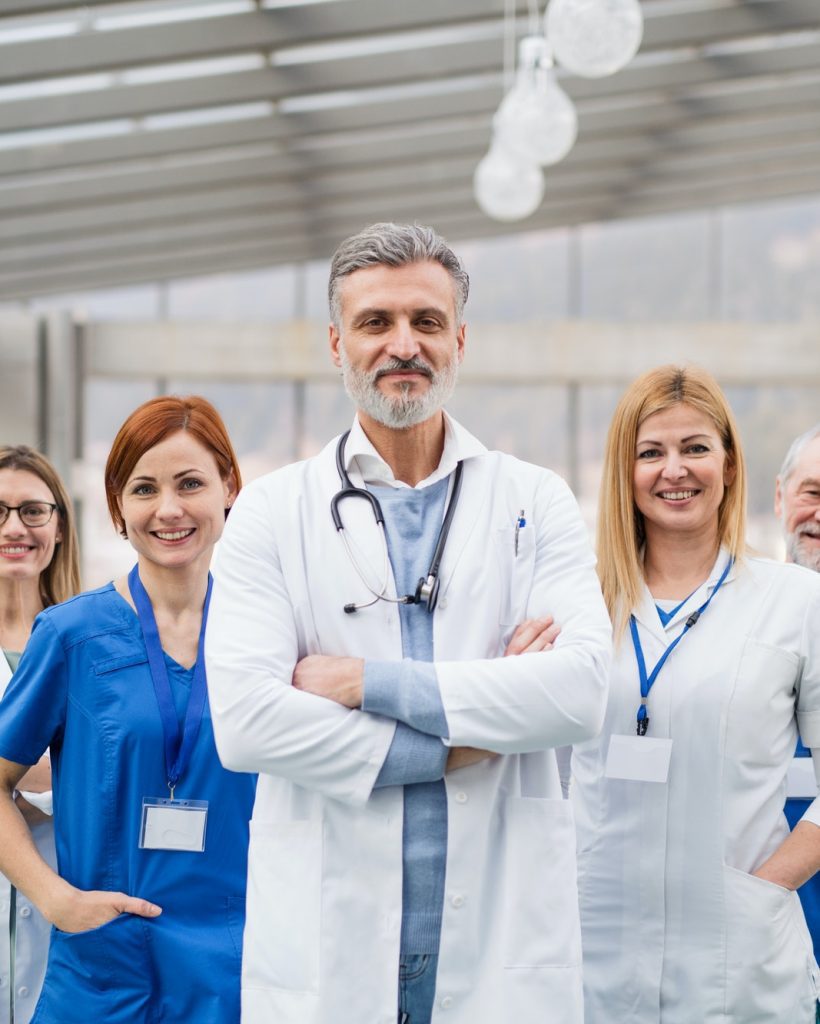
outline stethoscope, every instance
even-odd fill
[[[414,594],[407,594],[397,598],[385,596],[390,577],[389,558],[384,517],[379,500],[367,489],[354,486],[345,468],[344,453],[349,430],[340,437],[336,450],[336,465],[342,487],[331,499],[330,508],[333,522],[342,540],[351,563],[365,587],[373,596],[373,600],[359,604],[351,602],[344,605],[344,612],[349,613],[371,606],[380,600],[400,604],[426,604],[428,614],[432,614],[438,602],[440,583],[438,574],[452,520],[455,513],[461,486],[463,464],[460,460],[456,465],[450,497],[427,575],[420,578]],[[340,503],[347,498],[364,498],[370,505],[381,534],[384,554],[382,573],[383,583],[378,591],[372,588],[355,557],[345,532],[339,508]]]

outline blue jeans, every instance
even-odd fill
[[[399,967],[399,1005],[398,1024],[430,1024],[435,993],[438,956],[433,954],[401,955]]]

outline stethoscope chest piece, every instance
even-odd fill
[[[419,604],[426,603],[428,614],[432,614],[436,607],[438,602],[440,586],[440,578],[436,575],[430,575],[419,579],[412,603]]]

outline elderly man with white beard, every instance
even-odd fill
[[[776,483],[775,512],[782,522],[787,543],[787,559],[814,571],[820,571],[820,422],[794,441],[787,454]]]
[[[376,224],[343,242],[331,261],[329,350],[357,412],[351,428],[314,457],[249,484],[233,507],[218,557],[206,648],[214,733],[226,767],[261,773],[251,832],[242,1004],[243,1024],[494,1024],[505,1020],[541,1024],[581,1024],[583,1018],[574,831],[570,804],[562,798],[554,749],[593,736],[603,722],[611,633],[584,527],[570,490],[554,473],[487,449],[445,412],[465,350],[468,279],[459,258],[432,229],[416,225]]]
[[[776,481],[775,513],[782,522],[786,543],[787,560],[820,573],[820,422],[795,440],[790,447]],[[789,774],[785,813],[791,829],[799,821],[816,795],[820,781],[815,779],[810,754],[803,742],[799,742]],[[820,958],[820,873],[798,890],[814,945],[815,958]]]

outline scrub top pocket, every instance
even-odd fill
[[[52,928],[46,980],[31,1024],[88,1024],[94,1020],[110,1024],[153,1024],[154,1018],[150,1004],[152,992],[152,971],[148,950],[147,924],[138,916],[123,914],[100,927],[77,933],[68,933]]]

